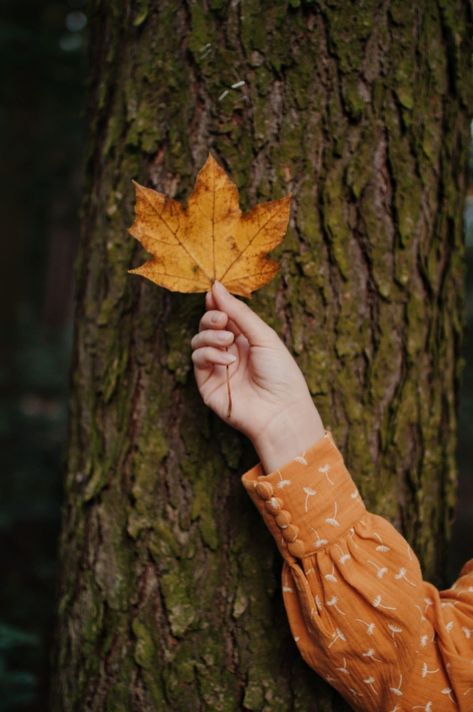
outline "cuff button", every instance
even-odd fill
[[[273,494],[273,489],[272,485],[268,482],[258,482],[255,486],[256,492],[261,499],[266,500],[270,499]]]
[[[305,546],[303,541],[299,539],[287,544],[288,551],[294,556],[297,557],[302,557],[305,552]]]
[[[286,510],[282,510],[276,515],[275,520],[278,526],[282,529],[286,528],[290,523],[292,518],[290,513]]]
[[[289,525],[284,529],[283,530],[282,535],[287,542],[290,543],[295,542],[299,533],[299,529],[297,526],[293,525]]]
[[[265,505],[268,511],[275,514],[281,510],[282,505],[282,501],[278,498],[274,496],[267,500]]]

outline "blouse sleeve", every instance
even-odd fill
[[[282,593],[291,631],[302,656],[309,666],[336,688],[354,709],[364,712],[396,712],[413,707],[428,712],[473,709],[473,560],[464,566],[459,580],[450,590],[441,592],[423,579],[418,559],[405,539],[386,519],[368,512],[330,432],[326,430],[324,436],[303,453],[275,471],[265,475],[260,462],[242,476],[242,483],[269,529],[284,560],[282,571]]]

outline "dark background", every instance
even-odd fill
[[[48,710],[49,660],[54,623],[57,544],[60,521],[61,487],[66,451],[69,368],[72,339],[73,293],[72,266],[77,247],[85,133],[87,9],[83,0],[56,1],[32,0],[2,0],[0,18],[0,156],[2,253],[0,287],[0,442],[3,464],[0,476],[0,549],[1,563],[0,610],[0,712],[13,710],[35,712]],[[468,326],[462,355],[466,362],[460,394],[458,462],[460,473],[456,519],[451,547],[448,577],[452,583],[464,561],[471,556],[473,497],[473,443],[468,425],[473,421],[473,197],[466,205],[467,273],[467,306]]]

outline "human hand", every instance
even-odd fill
[[[199,332],[192,337],[191,344],[196,382],[205,404],[224,420],[250,438],[269,468],[278,460],[290,459],[289,448],[295,455],[324,434],[323,426],[300,368],[276,332],[245,303],[228,292],[219,282],[215,281],[205,297],[206,312],[200,320]],[[228,365],[232,396],[232,412],[229,420],[226,416],[228,401],[226,382],[226,366],[229,354],[236,356],[236,360]],[[223,349],[228,345],[228,352]]]

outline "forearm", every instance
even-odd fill
[[[265,431],[252,441],[265,473],[268,474],[281,467],[322,438],[324,434],[324,427],[318,411],[311,400],[303,405],[296,406],[290,411],[286,412],[272,421]]]

